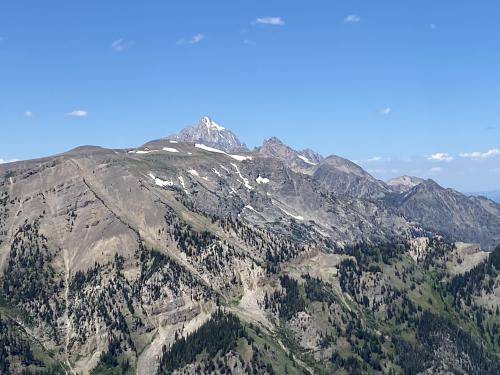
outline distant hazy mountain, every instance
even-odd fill
[[[500,205],[490,200],[479,197],[468,197],[452,189],[445,189],[432,180],[425,180],[408,190],[398,197],[394,207],[406,217],[419,222],[424,227],[448,236],[453,239],[492,245],[500,243]]]
[[[389,180],[385,183],[393,189],[398,192],[405,192],[411,189],[424,181],[424,179],[416,177],[410,176],[401,176]]]
[[[483,196],[494,201],[498,203],[500,203],[500,190],[495,190],[491,191],[485,191],[473,192],[469,192],[465,193],[466,195],[471,196]]]
[[[335,155],[324,157],[309,149],[297,151],[273,137],[251,152],[229,131],[205,116],[196,128],[187,128],[167,139],[153,140],[138,148],[112,150],[88,145],[51,157],[0,165],[0,373],[185,375],[268,374],[500,374],[500,337],[497,308],[500,304],[500,248],[491,253],[459,241],[476,242],[491,251],[500,241],[500,205],[481,197],[468,197],[429,180],[404,176],[386,183],[375,178],[353,162]]]

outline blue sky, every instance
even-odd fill
[[[25,159],[58,153],[82,144],[93,144],[116,148],[134,146],[175,132],[206,114],[233,131],[250,146],[259,145],[263,139],[275,135],[296,148],[311,147],[326,155],[336,154],[355,160],[377,177],[384,179],[402,174],[415,174],[464,191],[500,189],[500,30],[498,1],[423,0],[307,1],[120,1],[110,0],[62,1],[25,1],[3,0],[0,7],[0,160]]]

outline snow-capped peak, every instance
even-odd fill
[[[203,124],[208,130],[214,129],[218,131],[222,131],[226,129],[215,122],[209,117],[208,116],[204,116],[200,121],[200,124]]]
[[[203,116],[200,120],[197,127],[188,126],[179,133],[168,137],[167,139],[182,142],[201,144],[217,149],[221,150],[227,153],[238,151],[248,151],[245,145],[237,139],[237,137],[229,130],[220,125],[207,116]]]

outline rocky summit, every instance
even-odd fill
[[[178,134],[172,135],[167,137],[168,140],[173,140],[181,142],[198,143],[202,143],[208,146],[217,148],[226,152],[237,151],[247,151],[246,145],[238,140],[234,133],[226,129],[212,120],[209,116],[204,116],[199,122],[197,127],[193,127],[189,126],[185,128]]]
[[[114,150],[87,145],[56,156],[0,165],[0,373],[11,374],[453,374],[500,374],[500,205],[484,197],[468,197],[431,181],[406,176],[384,183],[354,163],[337,155],[323,156],[311,150],[297,151],[274,137],[251,151],[233,133],[205,116],[196,127],[185,128],[179,134],[155,140],[136,148]]]

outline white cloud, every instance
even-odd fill
[[[262,18],[257,18],[255,21],[256,24],[260,24],[277,26],[281,26],[285,24],[284,20],[280,17],[260,17]]]
[[[478,159],[485,159],[493,157],[498,156],[500,155],[500,149],[491,149],[485,152],[470,152],[460,153],[459,156],[463,158]]]
[[[436,175],[440,174],[444,171],[443,168],[439,167],[433,167],[429,169],[428,173],[431,175]]]
[[[344,22],[349,23],[357,23],[361,21],[361,17],[355,14],[350,14],[352,15],[349,15],[344,18]]]
[[[388,115],[392,112],[392,108],[390,107],[383,107],[385,108],[380,108],[378,112],[383,115]]]
[[[85,110],[74,110],[66,114],[67,116],[78,117],[86,117],[88,114],[89,113]]]
[[[197,33],[189,39],[188,40],[182,39],[179,40],[175,43],[179,45],[190,44],[195,44],[199,43],[205,39],[206,39],[206,35],[202,33]]]
[[[29,117],[27,118],[33,117],[33,113],[31,111],[27,111],[24,113],[25,117]]]
[[[434,154],[433,154],[428,157],[428,160],[439,161],[444,161],[449,162],[453,160],[453,157],[447,153],[439,152]]]
[[[111,47],[115,52],[121,52],[133,46],[135,42],[131,41],[127,41],[123,39],[119,39],[112,42]]]

